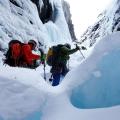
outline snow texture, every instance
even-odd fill
[[[118,120],[119,116],[120,108],[119,106],[120,102],[120,97],[119,90],[120,92],[119,84],[119,80],[120,76],[119,73],[120,67],[119,62],[120,42],[118,38],[120,37],[120,33],[118,32],[101,40],[95,47],[91,55],[86,58],[76,69],[71,70],[59,86],[53,87],[45,81],[41,76],[41,68],[37,68],[36,70],[30,70],[25,68],[9,67],[8,66],[4,67],[1,66],[0,75],[0,90],[1,88],[0,97],[0,115],[1,119],[6,120],[26,120],[34,118],[34,120],[48,120],[62,120],[60,119],[67,120],[65,119],[74,120],[72,119],[80,120],[78,119],[87,120],[91,120],[95,119],[99,120],[103,119],[104,120],[108,119],[111,120]],[[100,107],[103,109],[95,109]],[[109,46],[107,44],[109,40]]]
[[[10,67],[3,64],[2,60],[4,56],[2,51],[7,47],[7,43],[12,39],[18,39],[25,42],[33,38],[44,44],[50,45],[62,42],[64,43],[71,40],[67,25],[64,16],[61,3],[59,0],[51,0],[52,6],[56,5],[54,9],[55,21],[49,21],[43,25],[40,19],[38,14],[37,7],[29,0],[16,0],[18,7],[13,4],[8,0],[0,0],[0,16],[1,14],[0,23],[0,87],[0,120],[119,120],[120,118],[120,86],[119,88],[120,80],[119,82],[120,77],[119,73],[120,69],[120,65],[119,61],[120,57],[119,52],[120,54],[120,34],[119,32],[109,35],[101,40],[95,44],[95,46],[85,52],[82,51],[87,59],[83,59],[79,51],[71,57],[70,64],[71,70],[61,82],[59,86],[53,87],[52,88],[51,84],[43,79],[43,67],[42,65],[35,70],[27,69],[28,68]],[[48,76],[50,75],[49,70],[50,69],[47,65],[46,69],[46,73]],[[39,4],[43,1],[39,0]]]

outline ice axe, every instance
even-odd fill
[[[81,46],[81,48],[76,44],[75,44],[78,49],[79,47],[79,50],[83,58],[85,59],[85,57],[82,52],[81,49],[83,50],[87,50],[87,48],[83,46]]]

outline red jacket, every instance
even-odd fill
[[[24,60],[26,64],[32,65],[34,60],[36,60],[40,59],[40,56],[32,53],[32,50],[30,45],[26,44],[24,45],[23,45],[21,49],[22,49],[22,55]]]
[[[10,49],[11,47],[11,57],[15,60],[19,59],[20,55],[21,47],[20,43],[13,43],[15,44],[11,44]]]

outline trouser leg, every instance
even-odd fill
[[[69,71],[69,70],[66,65],[63,65],[62,69],[62,73],[61,73],[64,77]]]
[[[59,85],[60,79],[60,73],[54,73],[53,76],[53,81],[52,86],[56,86]]]

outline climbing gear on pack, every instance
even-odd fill
[[[61,47],[65,46],[60,44],[56,46],[51,46],[53,47],[49,48],[46,58],[46,61],[49,66],[51,66],[59,61],[58,60],[58,59],[60,55],[60,51]]]

